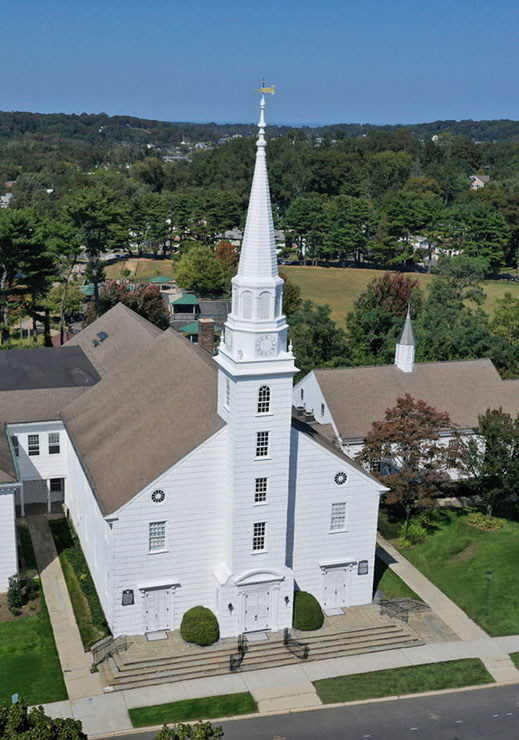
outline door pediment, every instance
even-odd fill
[[[286,578],[283,574],[273,570],[259,569],[247,571],[239,575],[234,581],[236,586],[245,586],[257,584],[281,582]]]

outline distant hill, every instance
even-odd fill
[[[177,146],[184,140],[193,144],[199,142],[215,143],[222,138],[236,135],[249,136],[257,130],[254,124],[230,124],[175,122],[158,121],[129,116],[109,116],[105,114],[46,114],[23,112],[0,112],[0,143],[39,140],[49,142],[72,140],[108,148],[116,144],[128,145],[133,144],[142,146],[148,144],[162,148]],[[361,137],[372,130],[389,131],[405,128],[418,138],[423,139],[442,134],[464,135],[477,142],[489,142],[511,140],[519,140],[519,121],[503,119],[476,121],[471,120],[457,121],[449,120],[407,125],[336,124],[314,127],[269,126],[270,137],[276,137],[294,128],[299,128],[310,137],[329,136]]]

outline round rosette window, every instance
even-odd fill
[[[165,499],[165,493],[163,490],[157,489],[152,492],[151,497],[152,501],[157,504],[162,503]]]
[[[336,474],[334,479],[336,484],[339,485],[343,485],[347,480],[347,475],[345,472],[341,471]]]

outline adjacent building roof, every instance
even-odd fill
[[[447,411],[453,423],[460,429],[471,429],[477,425],[478,415],[489,409],[510,404],[510,399],[516,392],[519,400],[519,384],[514,388],[511,381],[503,382],[490,359],[452,362],[416,363],[412,373],[404,373],[394,365],[342,368],[315,370],[315,374],[340,435],[343,440],[364,438],[370,430],[373,420],[383,420],[386,409],[394,406],[397,398],[409,393],[413,398],[423,400],[440,411]]]
[[[171,301],[175,306],[186,305],[196,305],[198,301],[196,295],[187,293],[176,299]]]
[[[166,275],[160,275],[150,279],[148,282],[154,284],[167,284],[172,283],[174,282],[174,278],[165,276]]]
[[[217,415],[217,371],[212,357],[172,329],[168,329],[155,339],[145,352],[125,363],[105,378],[84,397],[69,404],[62,413],[63,420],[93,488],[102,512],[106,515],[114,512],[152,481],[224,426],[224,421]]]
[[[38,389],[49,389],[88,386],[93,385],[100,380],[100,376],[80,346],[37,348],[4,351],[0,352],[0,391],[18,391]]]

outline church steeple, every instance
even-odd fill
[[[395,357],[395,365],[403,372],[413,372],[416,343],[410,315],[410,308],[409,304],[404,325],[396,346]]]
[[[256,160],[245,229],[241,251],[238,272],[232,281],[232,309],[225,326],[225,340],[220,344],[217,362],[234,375],[241,372],[266,372],[266,362],[270,363],[273,371],[295,372],[292,352],[287,349],[287,324],[282,312],[283,281],[278,274],[276,249],[266,161],[265,114],[265,92],[274,93],[274,88],[261,87],[259,131],[256,147]]]

